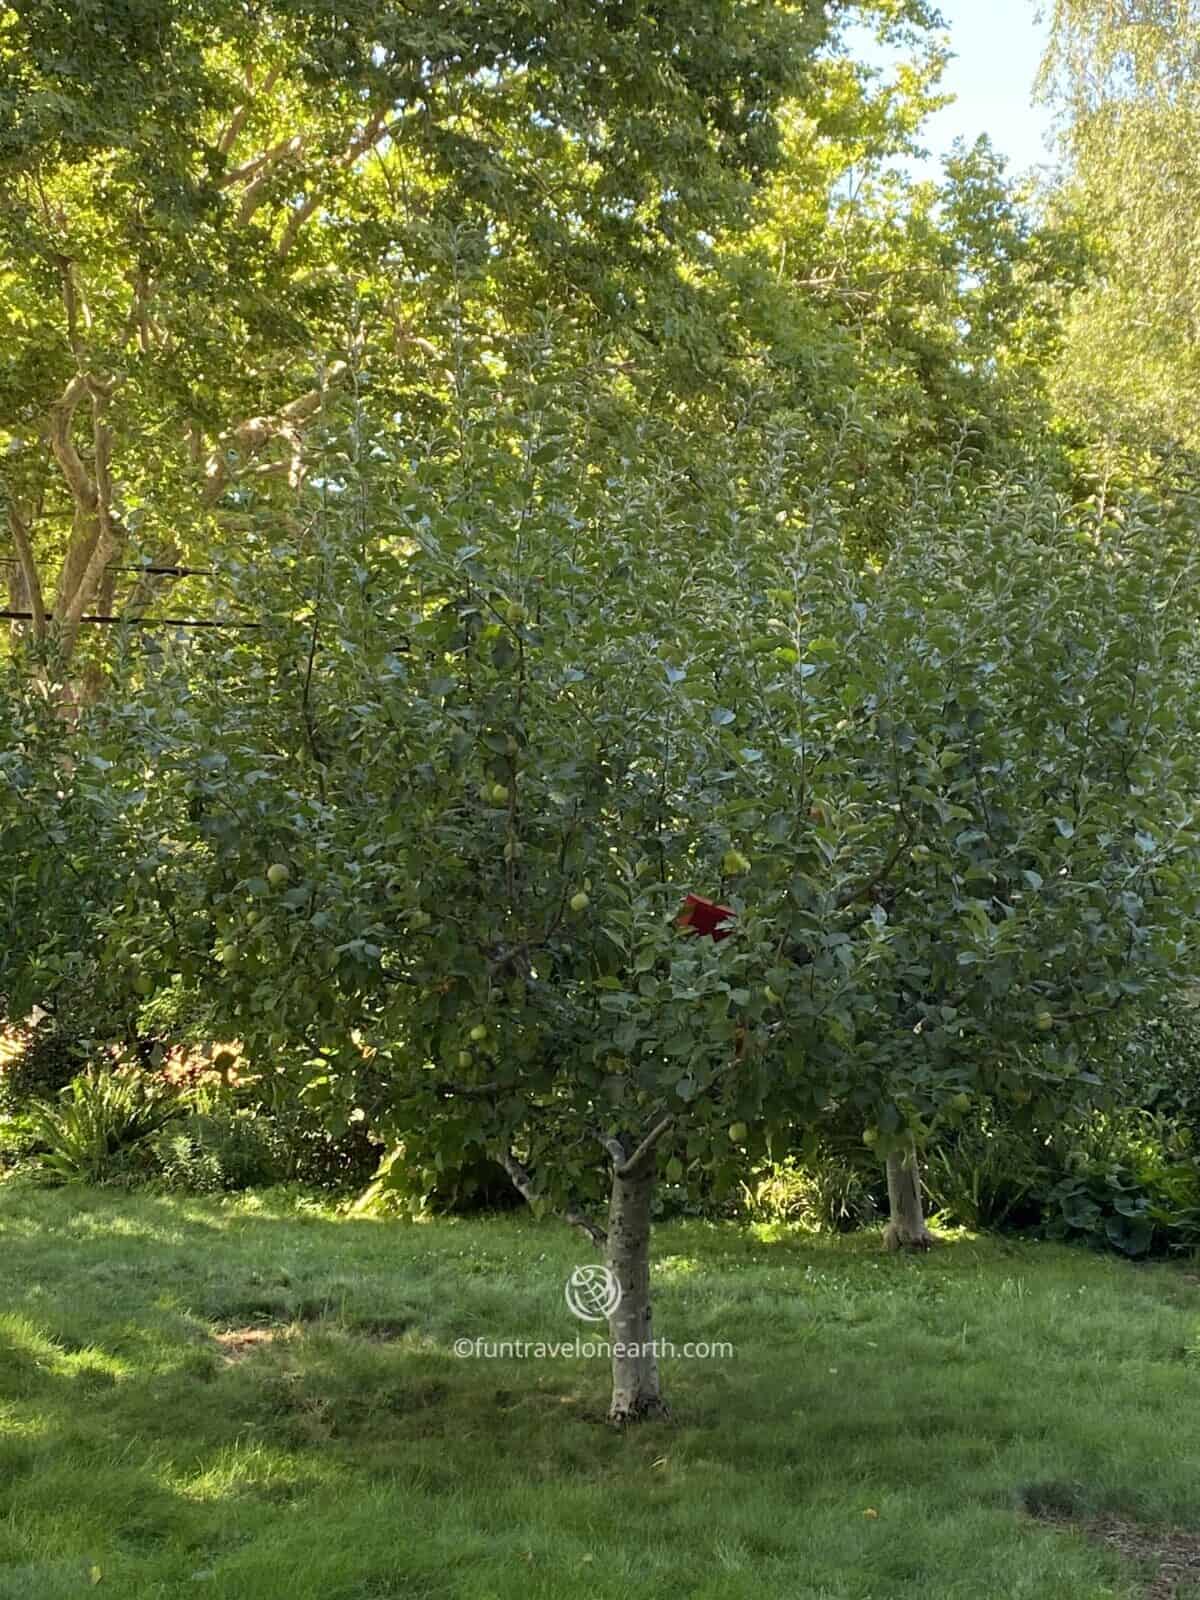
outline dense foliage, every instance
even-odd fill
[[[934,1204],[967,1225],[1038,1224],[1135,1253],[1198,1239],[1189,1060],[1197,896],[1194,486],[1187,480],[1189,348],[1167,350],[1191,292],[1183,256],[1150,273],[1147,253],[1173,230],[1156,161],[1195,93],[1190,24],[1128,34],[1080,0],[1059,5],[1050,75],[1069,102],[1069,174],[1040,212],[986,144],[954,153],[939,183],[914,183],[899,168],[935,98],[942,51],[921,3],[353,7],[168,5],[94,8],[67,39],[58,8],[19,4],[0,26],[5,347],[0,399],[11,633],[0,648],[0,832],[10,869],[0,907],[0,991],[13,1024],[36,1015],[68,1070],[38,1077],[36,1048],[3,1076],[21,1147],[53,1174],[219,1189],[279,1179],[364,1187],[442,1206],[495,1197],[500,1170],[530,1202],[563,1211],[600,1244],[645,1300],[650,1211],[739,1205],[848,1226],[882,1202],[879,1162],[924,1152]],[[179,1088],[161,1077],[172,1046],[235,1041],[243,1080]],[[905,53],[891,78],[849,53],[864,22]],[[715,903],[719,939],[679,922],[688,895]],[[1115,442],[1125,463],[1120,496],[1089,493]],[[1174,473],[1135,495],[1150,453],[1173,453]],[[656,1375],[623,1412],[657,1405]]]

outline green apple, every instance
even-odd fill
[[[276,862],[271,864],[267,869],[266,876],[268,882],[272,888],[280,888],[286,885],[290,880],[291,875],[289,867],[283,863]]]
[[[751,867],[751,862],[744,854],[735,849],[730,849],[725,852],[722,861],[722,873],[726,876],[732,876],[742,874],[749,871]]]
[[[216,958],[222,965],[231,966],[237,961],[237,948],[231,944],[222,944],[217,947],[215,953]]]
[[[490,793],[490,798],[493,803],[498,806],[503,805],[509,800],[509,790],[507,786],[499,783],[494,783],[491,788]]]
[[[473,1042],[480,1043],[486,1039],[488,1032],[487,1026],[483,1023],[479,1023],[470,1028],[469,1037]]]
[[[971,1097],[965,1092],[960,1092],[952,1097],[950,1104],[951,1108],[963,1114],[971,1108]]]
[[[458,1066],[463,1069],[469,1068],[472,1064],[473,1058],[472,1053],[468,1050],[464,1049],[459,1051],[457,1056]]]
[[[156,985],[153,977],[148,972],[140,972],[133,978],[133,987],[135,992],[143,996],[147,996],[153,993]]]
[[[862,1133],[862,1143],[870,1148],[877,1144],[879,1137],[879,1130],[873,1126],[869,1126]]]
[[[520,626],[526,619],[526,609],[520,602],[514,601],[508,605],[505,614],[506,620],[513,627]]]
[[[590,898],[588,894],[581,890],[574,894],[570,899],[569,903],[571,910],[577,913],[581,913],[587,909],[590,904]]]
[[[1054,1019],[1051,1013],[1046,1010],[1039,1011],[1034,1019],[1036,1028],[1040,1031],[1048,1031],[1054,1027]]]
[[[780,1002],[781,996],[776,992],[772,986],[768,985],[764,987],[763,993],[766,1000],[771,1004],[776,1004]]]
[[[744,1144],[748,1136],[749,1131],[746,1123],[739,1121],[730,1125],[728,1131],[730,1139],[734,1144]]]

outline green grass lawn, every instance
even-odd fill
[[[845,1240],[695,1222],[657,1231],[658,1336],[734,1343],[733,1359],[665,1363],[674,1419],[618,1434],[603,1424],[607,1375],[604,1362],[456,1359],[456,1338],[561,1340],[580,1330],[563,1304],[563,1281],[587,1249],[563,1226],[516,1218],[412,1224],[343,1219],[272,1196],[220,1203],[77,1190],[40,1191],[9,1184],[0,1193],[0,1598],[50,1600],[98,1589],[109,1597],[218,1596],[223,1600],[569,1600],[573,1597],[832,1600],[1167,1595],[1153,1562],[1136,1561],[1082,1531],[1098,1518],[1200,1531],[1200,1292],[1180,1268],[1133,1266],[1062,1247],[962,1239],[921,1260],[882,1255],[877,1235]]]

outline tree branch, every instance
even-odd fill
[[[514,1185],[530,1205],[536,1205],[540,1197],[530,1175],[512,1152],[508,1151],[502,1157],[502,1163]],[[560,1213],[564,1221],[585,1233],[594,1245],[602,1248],[608,1240],[605,1230],[581,1213],[572,1209],[567,1209]]]
[[[29,536],[29,529],[22,520],[14,503],[10,502],[8,508],[8,522],[31,613],[34,638],[39,642],[44,640],[46,633],[46,618],[43,591]]]
[[[254,103],[254,66],[247,66],[244,79],[247,93],[245,100],[234,109],[230,122],[218,139],[217,151],[223,158],[229,155],[247,120]],[[277,65],[269,70],[258,91],[258,97],[269,95],[279,78],[281,70]]]
[[[100,592],[106,568],[119,547],[119,529],[110,515],[112,489],[110,471],[112,435],[106,421],[107,391],[102,386],[90,385],[93,410],[94,477],[92,481],[93,504],[91,508],[96,530],[91,540],[90,552],[72,594],[62,592],[60,605],[56,607],[59,617],[58,629],[64,650],[69,652],[77,633],[80,620],[92,598]]]
[[[902,824],[898,840],[892,852],[883,865],[877,872],[860,883],[842,892],[837,901],[838,909],[844,909],[886,883],[911,841],[915,830],[912,823],[906,817]]]
[[[70,432],[75,410],[86,392],[86,383],[81,374],[72,378],[62,396],[50,406],[50,437],[51,447],[77,507],[90,514],[95,512],[96,492],[91,479],[70,437]]]
[[[351,141],[329,166],[346,169],[380,142],[391,129],[385,113],[379,113],[371,119],[362,133]],[[277,256],[281,261],[288,255],[301,229],[320,203],[320,193],[313,193],[305,198],[299,207],[294,210],[285,226],[277,247]]]
[[[228,172],[221,178],[219,186],[224,190],[233,187],[238,183],[255,177],[265,167],[270,165],[285,155],[296,155],[304,148],[303,136],[295,135],[280,141],[236,168]]]
[[[620,1141],[615,1138],[602,1135],[597,1135],[601,1144],[608,1154],[615,1168],[619,1170],[623,1167],[627,1159],[627,1154]]]
[[[280,438],[288,440],[292,447],[292,456],[286,467],[290,480],[296,477],[299,452],[299,426],[318,412],[329,387],[347,372],[346,362],[336,361],[325,370],[322,382],[284,406],[274,415],[247,418],[220,436],[217,447],[210,452],[204,464],[205,486],[203,498],[206,505],[213,505],[220,497],[234,473],[228,459],[231,446],[250,456],[272,440]]]
[[[673,1114],[665,1114],[645,1137],[631,1156],[621,1164],[615,1166],[616,1176],[623,1177],[635,1176],[647,1162],[661,1139],[673,1126],[675,1120]]]

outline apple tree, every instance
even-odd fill
[[[542,347],[522,378],[514,346],[506,378],[489,369],[458,395],[458,425],[431,431],[422,449],[355,411],[328,435],[308,548],[242,568],[245,597],[263,599],[263,634],[192,641],[137,700],[94,715],[97,745],[143,844],[112,934],[211,996],[253,1057],[290,1077],[327,1127],[363,1118],[432,1175],[487,1149],[534,1203],[562,1212],[603,1252],[624,1294],[613,1314],[613,1419],[651,1416],[664,1406],[651,1340],[650,1239],[654,1180],[729,1185],[748,1161],[848,1111],[891,1165],[901,1242],[923,1241],[913,1149],[982,1092],[1046,1113],[1091,1093],[1088,1047],[1116,1006],[1177,981],[1196,895],[1188,528],[1076,517],[1035,483],[1013,482],[965,503],[954,482],[929,485],[884,566],[861,568],[842,548],[835,499],[819,486],[798,498],[788,436],[738,423],[700,438],[622,407],[604,379],[559,373]],[[310,603],[281,612],[288,586]]]
[[[829,506],[815,501],[800,518],[790,552],[773,554],[775,577],[748,583],[726,689],[737,714],[723,733],[730,768],[746,742],[758,750],[759,801],[734,800],[757,865],[744,894],[779,930],[788,956],[773,978],[789,1050],[808,1052],[805,1034],[837,1041],[840,1081],[826,1109],[812,1102],[808,1127],[825,1115],[860,1118],[865,1142],[887,1157],[892,1244],[926,1245],[914,1151],[986,1094],[1040,1125],[1085,1104],[1101,1086],[1097,1066],[1118,1010],[1131,1010],[1187,981],[1198,882],[1192,621],[1195,559],[1190,514],[1138,507],[1123,517],[1074,512],[1034,482],[1011,481],[959,510],[951,484],[930,487],[881,569],[851,570],[841,557]]]

